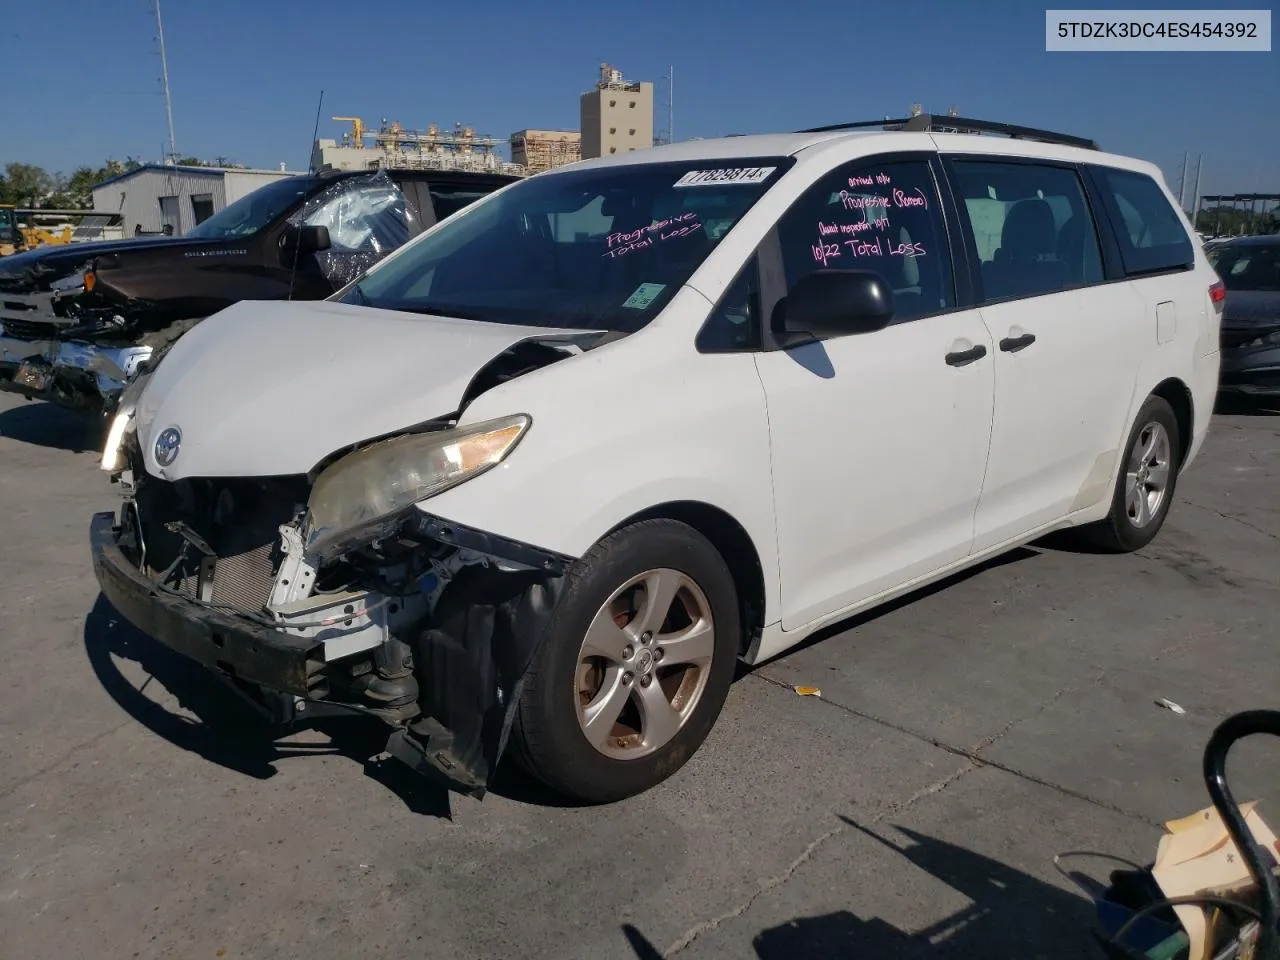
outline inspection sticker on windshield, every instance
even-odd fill
[[[757,184],[763,182],[775,171],[777,167],[768,167],[734,168],[691,171],[685,174],[674,183],[673,187],[686,187],[723,184]]]
[[[645,309],[658,297],[665,288],[666,284],[650,283],[642,283],[621,306],[634,309]]]

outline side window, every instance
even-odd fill
[[[488,191],[471,188],[466,188],[436,185],[430,185],[429,190],[437,222],[446,218],[487,195]]]
[[[1080,176],[1071,168],[1037,164],[955,160],[952,165],[957,191],[966,208],[971,230],[971,243],[979,266],[984,296],[988,301],[1041,295],[1103,281],[1104,276],[1097,232]]]
[[[756,349],[760,346],[759,289],[757,258],[752,257],[721,298],[698,334],[695,345],[698,350],[705,352],[727,352]]]
[[[1103,167],[1100,178],[1102,188],[1115,207],[1120,221],[1116,224],[1122,262],[1126,273],[1131,275],[1189,268],[1194,265],[1194,248],[1183,222],[1155,180],[1144,174]]]
[[[954,306],[955,298],[949,256],[935,185],[929,164],[924,161],[893,161],[880,164],[861,159],[824,176],[802,196],[779,221],[778,232],[787,287],[792,288],[804,276],[822,269],[859,269],[877,272],[894,291],[895,321],[908,320]]]
[[[383,185],[378,183],[349,187],[348,183],[338,183],[332,194],[303,218],[305,225],[322,225],[328,228],[333,252],[386,254],[410,240],[412,218],[408,212],[404,196],[394,184]]]

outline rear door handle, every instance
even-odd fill
[[[999,347],[1001,351],[1013,353],[1024,349],[1034,343],[1037,340],[1034,334],[1026,333],[1016,337],[1007,337],[999,341]]]
[[[977,345],[969,349],[949,352],[945,356],[945,360],[948,365],[955,366],[964,366],[983,358],[987,353],[987,348],[982,345]]]

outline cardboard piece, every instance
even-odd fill
[[[1256,883],[1216,808],[1209,807],[1189,816],[1165,823],[1168,832],[1160,840],[1152,873],[1165,896],[1171,898],[1201,894],[1211,894],[1249,901],[1254,899]],[[1212,960],[1214,943],[1225,920],[1220,909],[1195,905],[1180,905],[1173,908],[1188,936],[1190,944],[1188,960]],[[1256,803],[1248,802],[1238,807],[1256,841],[1274,858],[1280,857],[1280,845],[1275,834],[1256,811]]]

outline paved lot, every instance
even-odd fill
[[[1165,534],[1137,556],[1096,556],[1040,544],[834,633],[738,682],[712,739],[684,770],[656,792],[607,809],[556,808],[530,784],[510,778],[482,802],[441,796],[395,766],[366,763],[386,739],[382,728],[355,720],[271,742],[242,710],[192,668],[131,630],[99,601],[85,546],[88,513],[115,505],[76,420],[51,408],[0,396],[0,652],[7,667],[0,687],[0,954],[16,957],[534,957],[1092,957],[1089,905],[1053,864],[1054,854],[1087,850],[1149,860],[1162,822],[1208,803],[1199,778],[1200,751],[1215,722],[1230,711],[1277,703],[1280,600],[1280,412],[1219,415],[1204,454],[1184,480]],[[1261,743],[1242,750],[1232,769],[1244,794],[1269,796],[1280,819],[1280,749]],[[1075,858],[1064,865],[1101,877],[1111,865]],[[790,684],[820,685],[822,699],[797,697]],[[1158,696],[1183,705],[1185,717],[1155,706]]]

